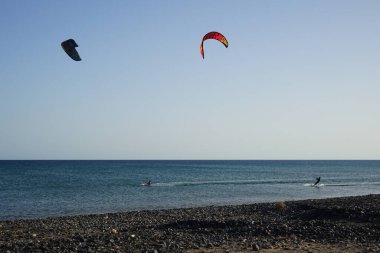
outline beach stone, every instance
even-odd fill
[[[260,251],[260,248],[255,242],[252,246],[252,250],[255,251]]]
[[[207,243],[206,248],[213,248],[215,246],[211,243]]]

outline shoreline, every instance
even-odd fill
[[[6,219],[0,218],[0,222],[17,221],[42,220],[47,219],[53,219],[72,218],[84,216],[103,215],[122,214],[126,214],[140,212],[170,211],[186,209],[211,208],[209,207],[233,207],[254,205],[267,204],[273,204],[280,201],[285,202],[290,202],[309,201],[316,200],[314,201],[332,199],[348,198],[352,198],[368,196],[373,195],[380,195],[380,194],[375,193],[373,194],[351,195],[346,196],[332,197],[309,198],[293,199],[283,199],[275,201],[267,201],[245,202],[240,203],[238,202],[234,202],[231,204],[209,204],[189,206],[182,207],[156,208],[148,208],[134,209],[122,211],[98,212],[86,212],[74,214],[61,215],[41,216],[20,217],[4,218]]]
[[[173,252],[247,252],[260,250],[262,252],[280,252],[287,249],[293,252],[322,251],[371,252],[380,252],[380,194],[372,195],[319,199],[314,199],[264,203],[151,210],[136,211],[102,214],[78,215],[32,219],[0,220],[0,252],[33,252],[37,251],[58,252]]]

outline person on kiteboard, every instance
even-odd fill
[[[322,177],[317,177],[316,180],[317,180],[314,185],[315,186],[320,182],[321,178]]]

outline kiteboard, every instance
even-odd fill
[[[304,186],[312,187],[316,187],[317,188],[325,186],[324,184],[319,184],[315,185],[314,183],[310,184],[311,183],[307,184],[304,184]]]

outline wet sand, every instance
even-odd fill
[[[143,211],[94,215],[86,215],[26,220],[0,221],[0,252],[250,252],[254,251],[271,252],[380,252],[380,195],[369,195],[365,196],[255,204],[231,206],[216,206],[196,208]]]

